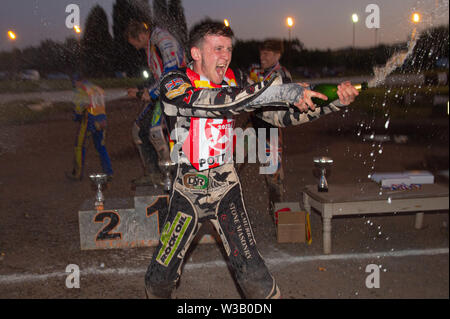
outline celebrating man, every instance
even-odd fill
[[[304,123],[339,109],[335,104],[315,110],[311,97],[327,98],[298,84],[281,84],[279,78],[248,85],[243,75],[228,68],[231,61],[233,32],[221,22],[206,20],[193,27],[190,33],[190,48],[193,64],[186,69],[170,72],[161,79],[161,98],[163,109],[166,115],[175,119],[176,144],[174,150],[178,158],[177,172],[170,200],[168,216],[152,259],[145,277],[146,291],[149,297],[170,298],[181,273],[181,268],[187,249],[203,223],[209,220],[219,233],[236,279],[246,298],[280,298],[280,291],[258,250],[243,199],[241,186],[232,161],[234,115],[259,109],[265,106],[279,107],[278,113],[273,113],[272,123],[287,125]],[[339,95],[342,103],[349,104],[359,93],[347,82],[339,87]]]

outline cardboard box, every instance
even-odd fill
[[[309,220],[309,214],[301,210],[299,202],[280,202],[276,203],[272,203],[272,210],[277,233],[277,243],[305,243],[311,244],[312,240],[311,235],[311,230]]]
[[[298,212],[281,212],[278,214],[277,237],[277,243],[306,243],[306,212]]]

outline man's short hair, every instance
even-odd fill
[[[263,42],[260,46],[260,51],[263,50],[270,51],[278,53],[283,54],[284,49],[283,47],[283,43],[281,40],[275,39],[268,39],[264,41]]]
[[[189,49],[193,47],[199,47],[206,35],[210,35],[221,36],[227,37],[233,39],[234,34],[231,28],[226,26],[223,22],[218,21],[214,21],[208,18],[204,20],[193,26],[189,34]]]
[[[136,39],[140,36],[138,35],[142,33],[150,32],[150,27],[149,22],[139,21],[133,20],[129,22],[129,23],[125,30],[124,34],[126,39],[131,38]]]

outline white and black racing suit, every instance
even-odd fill
[[[232,135],[233,117],[242,112],[250,112],[268,105],[280,107],[271,114],[273,123],[279,126],[283,126],[308,122],[323,114],[338,110],[336,106],[332,105],[306,113],[302,113],[290,105],[302,98],[304,89],[296,84],[282,84],[279,78],[246,86],[244,76],[239,71],[235,74],[229,68],[222,86],[215,86],[188,68],[168,73],[161,81],[161,101],[165,114],[170,117],[175,117],[176,143],[174,150],[178,156],[177,172],[170,198],[169,212],[161,233],[160,241],[155,251],[145,277],[146,288],[149,293],[157,297],[170,298],[181,273],[181,269],[185,254],[202,224],[208,220],[213,224],[220,237],[236,279],[246,298],[276,298],[280,296],[280,291],[258,250],[243,199],[242,189],[232,161],[233,139]]]
[[[146,105],[138,116],[133,126],[132,131],[134,140],[138,147],[143,158],[144,170],[149,170],[153,172],[159,171],[158,162],[161,153],[160,149],[164,146],[168,149],[168,145],[161,145],[164,141],[158,141],[158,145],[151,145],[155,142],[150,143],[151,139],[150,132],[153,127],[164,126],[164,118],[161,114],[158,103],[161,77],[166,73],[186,66],[184,49],[176,39],[167,31],[156,26],[152,31],[146,50],[148,66],[152,74],[153,81],[150,86],[146,88],[148,90],[151,101]]]

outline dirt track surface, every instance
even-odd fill
[[[84,251],[80,249],[78,210],[86,199],[94,199],[95,192],[87,178],[79,182],[68,181],[63,174],[70,169],[77,126],[68,113],[60,113],[36,124],[0,126],[0,298],[144,298],[144,275],[154,248]],[[424,230],[414,230],[414,214],[389,214],[381,216],[358,216],[333,219],[333,251],[331,257],[325,258],[322,252],[322,227],[320,215],[314,213],[311,217],[313,244],[277,244],[274,224],[270,218],[267,190],[262,176],[258,174],[258,164],[247,164],[240,174],[247,207],[259,248],[282,291],[283,298],[448,298],[448,211],[425,214]],[[448,118],[417,122],[391,121],[389,129],[384,128],[385,123],[368,118],[354,109],[346,113],[333,114],[309,124],[285,129],[287,201],[301,201],[303,186],[318,183],[314,174],[313,156],[324,155],[332,157],[334,162],[328,181],[330,185],[341,183],[359,183],[367,181],[370,173],[377,171],[397,171],[411,169],[448,170]],[[131,137],[131,125],[140,109],[137,103],[125,99],[108,103],[107,145],[115,174],[105,193],[106,198],[134,197],[130,181],[141,173],[140,162]],[[221,247],[213,244],[191,247],[175,298],[241,298],[228,268]],[[362,140],[365,134],[386,134],[408,135],[409,141],[402,144],[392,142],[375,143]],[[365,267],[370,264],[379,265],[381,270],[381,288],[367,289]],[[66,268],[70,264],[79,265],[81,272],[81,288],[66,289]],[[100,164],[91,141],[87,148],[86,173],[99,171]],[[439,181],[448,184],[448,179],[437,177]]]

